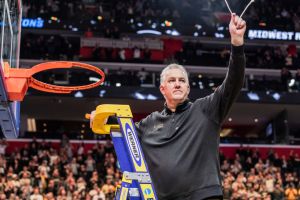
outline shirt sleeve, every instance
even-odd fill
[[[244,46],[231,46],[231,54],[228,68],[226,76],[222,84],[210,95],[204,98],[203,106],[203,110],[211,120],[218,124],[221,124],[228,113],[233,103],[237,97],[243,85],[245,72],[245,61]]]
[[[148,130],[149,132],[150,123],[151,125],[150,115],[148,115],[148,116],[140,121],[135,123],[135,128],[138,138],[141,140],[145,133],[147,133]]]

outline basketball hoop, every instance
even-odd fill
[[[4,63],[4,77],[6,88],[8,95],[8,99],[11,101],[22,101],[27,91],[28,87],[31,87],[38,90],[51,93],[64,93],[64,94],[79,90],[84,90],[96,87],[102,84],[105,78],[104,72],[98,68],[92,65],[87,64],[78,62],[59,61],[55,62],[47,62],[36,65],[29,69],[11,68],[8,63]],[[49,84],[40,81],[32,77],[35,74],[46,70],[53,69],[63,69],[74,68],[81,68],[96,72],[98,74],[102,77],[100,80],[94,83],[86,85],[80,86],[61,86]]]

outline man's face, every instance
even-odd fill
[[[186,100],[190,91],[189,82],[188,84],[187,76],[182,70],[178,69],[171,69],[167,71],[166,71],[163,82],[160,86],[160,90],[161,92],[164,96],[168,105],[173,104],[177,104],[181,103]]]

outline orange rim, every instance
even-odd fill
[[[29,86],[38,90],[54,93],[69,93],[73,91],[90,89],[91,88],[96,87],[100,85],[104,82],[105,76],[104,72],[100,69],[92,65],[87,64],[78,62],[57,61],[59,62],[49,62],[43,63],[36,65],[30,69],[31,73],[31,76],[29,80]],[[45,83],[38,80],[32,77],[35,74],[45,70],[54,69],[69,68],[73,68],[73,67],[77,68],[81,68],[96,72],[98,74],[102,77],[101,78],[100,80],[94,83],[86,85],[80,86],[59,86]]]

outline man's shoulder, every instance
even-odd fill
[[[154,120],[158,117],[164,114],[162,113],[165,111],[155,111],[151,113],[141,120],[141,121],[145,121]]]
[[[138,122],[135,123],[136,127],[137,126],[143,125],[144,126],[154,122],[155,121],[161,116],[163,116],[163,112],[165,111],[155,111],[151,113],[142,119]]]
[[[202,97],[199,98],[194,101],[193,106],[201,106],[205,105],[212,94],[209,94],[209,95]]]

